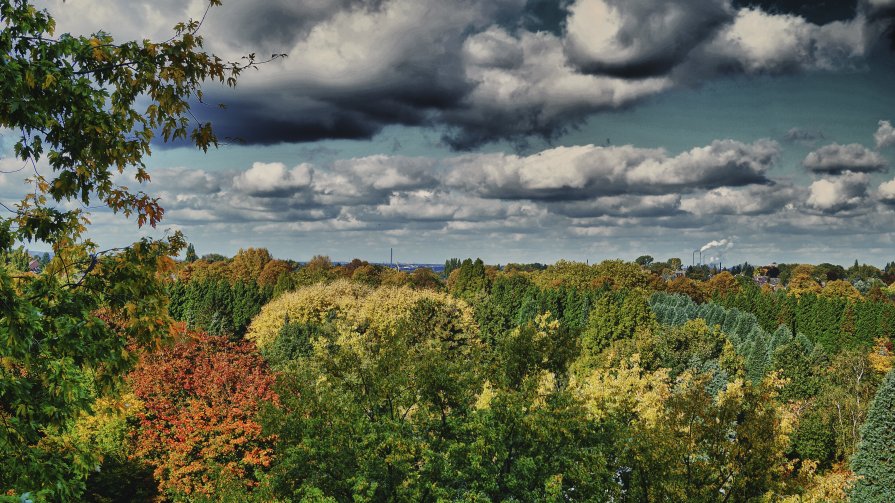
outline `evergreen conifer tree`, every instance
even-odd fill
[[[862,438],[852,462],[852,468],[859,477],[851,492],[851,501],[863,503],[879,503],[895,501],[895,372],[890,371],[878,391],[862,430]]]

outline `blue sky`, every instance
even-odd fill
[[[241,247],[267,247],[277,256],[302,260],[319,253],[337,259],[387,260],[390,247],[401,261],[440,262],[449,257],[480,256],[489,262],[630,259],[642,254],[689,259],[693,249],[715,240],[733,242],[706,253],[727,262],[868,262],[880,265],[895,258],[895,185],[890,167],[895,159],[895,92],[895,57],[888,38],[895,2],[884,0],[805,5],[795,2],[732,3],[728,0],[567,0],[557,2],[513,0],[325,0],[302,2],[270,0],[262,2],[227,2],[211,11],[203,29],[209,50],[232,57],[248,52],[286,52],[289,56],[245,77],[235,92],[208,87],[210,99],[230,105],[224,114],[199,105],[195,113],[214,122],[220,135],[243,139],[206,154],[187,148],[158,145],[148,164],[154,180],[143,189],[160,196],[168,212],[160,227],[181,229],[201,253],[233,253]],[[45,3],[64,31],[110,30],[117,38],[162,37],[177,20],[201,15],[204,2],[53,0]],[[103,245],[122,245],[136,238],[135,223],[96,211],[92,236]],[[0,179],[0,195],[13,201],[20,186],[15,174]]]

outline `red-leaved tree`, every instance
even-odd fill
[[[204,333],[182,332],[183,336],[175,345],[145,356],[131,377],[134,394],[145,403],[137,436],[135,456],[152,465],[161,490],[170,494],[200,497],[236,491],[247,493],[257,487],[265,470],[271,464],[274,438],[263,435],[256,418],[264,401],[278,403],[278,398],[272,388],[275,379],[251,342],[233,343],[222,337],[210,336]]]

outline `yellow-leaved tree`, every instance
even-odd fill
[[[472,310],[466,303],[447,294],[428,290],[413,289],[408,286],[395,287],[385,286],[374,289],[359,283],[343,279],[329,284],[316,284],[284,294],[265,306],[253,320],[245,336],[256,343],[262,349],[274,342],[286,323],[313,323],[334,322],[350,327],[365,327],[383,334],[392,333],[412,306],[423,300],[433,300],[457,309],[460,317],[457,321],[460,325],[470,328],[475,325]]]

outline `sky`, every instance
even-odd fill
[[[90,236],[104,247],[127,244],[140,236],[181,229],[200,253],[234,254],[240,248],[267,247],[276,257],[304,260],[321,253],[337,260],[387,261],[392,247],[397,261],[437,263],[451,257],[482,257],[488,263],[631,259],[643,254],[691,262],[693,251],[715,241],[703,257],[726,263],[818,262],[883,264],[895,259],[895,37],[895,0],[778,1],[684,0],[228,0],[208,12],[201,29],[206,49],[233,61],[246,53],[289,55],[242,75],[235,90],[206,85],[206,103],[192,107],[200,120],[211,121],[224,144],[206,154],[184,145],[156,145],[147,163],[153,180],[140,189],[160,197],[167,214],[157,230],[137,229],[134,221],[96,209]],[[62,32],[82,34],[104,29],[118,39],[167,39],[175,22],[204,16],[203,0],[42,0]],[[0,198],[13,201],[24,191],[16,174],[0,174]],[[11,171],[11,135],[0,136],[0,171]],[[120,182],[138,189],[126,173]]]

